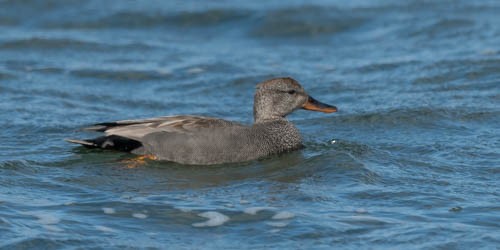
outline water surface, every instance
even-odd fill
[[[216,249],[311,248],[382,249],[433,248],[494,249],[500,245],[500,79],[500,4],[496,1],[301,1],[233,2],[164,1],[132,2],[114,1],[0,0],[0,242],[2,248],[123,248]],[[289,117],[302,132],[306,148],[300,151],[247,163],[205,167],[180,165],[166,162],[151,162],[135,168],[127,168],[128,154],[83,149],[64,142],[63,138],[83,138],[94,135],[84,133],[77,128],[97,122],[180,114],[194,114],[220,117],[251,124],[254,86],[259,82],[277,76],[293,76],[317,99],[337,106],[341,112],[330,114],[297,111]]]

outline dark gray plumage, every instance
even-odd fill
[[[119,150],[141,155],[153,155],[156,159],[188,164],[204,165],[247,161],[298,149],[302,147],[300,134],[296,127],[284,117],[299,108],[330,113],[335,112],[337,108],[319,102],[308,96],[302,87],[293,78],[276,78],[258,84],[254,100],[254,123],[251,127],[221,119],[198,116],[169,116],[138,120],[128,120],[97,124],[85,130],[104,132],[106,136],[85,140],[68,140],[69,142],[76,143],[89,147]]]

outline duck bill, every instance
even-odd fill
[[[318,111],[322,112],[327,113],[337,112],[337,107],[322,103],[309,96],[307,101],[306,102],[302,107],[304,109],[314,111]]]

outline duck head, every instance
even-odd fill
[[[337,107],[319,102],[307,94],[301,85],[295,80],[291,78],[275,78],[259,83],[254,98],[254,119],[256,123],[272,120],[282,119],[295,110],[300,108],[313,111],[318,111],[328,113],[337,112]]]

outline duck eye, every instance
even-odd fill
[[[286,93],[293,95],[291,94],[294,94],[297,92],[295,90],[290,90]]]

